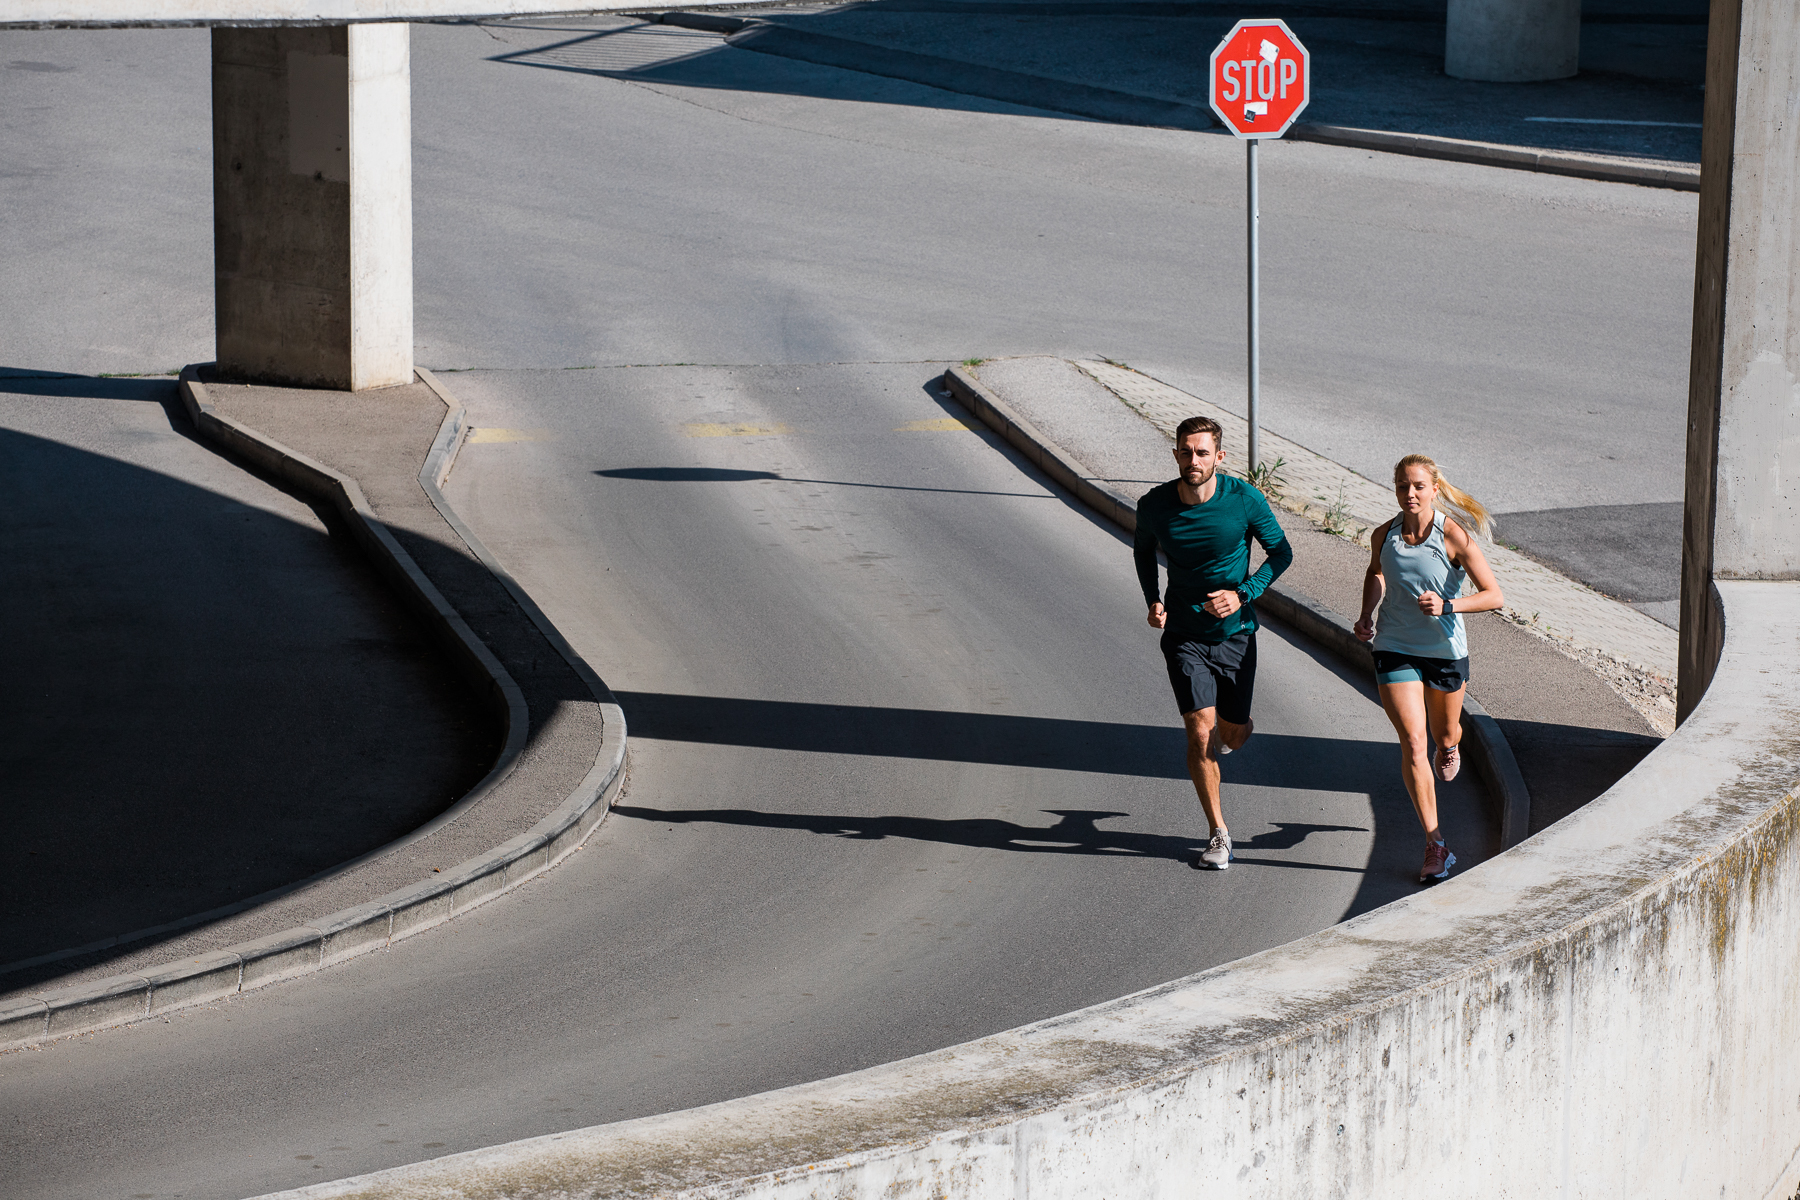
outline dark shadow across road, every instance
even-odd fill
[[[862,755],[1048,769],[1187,781],[1184,731],[1177,727],[1010,715],[638,692],[618,692],[632,738],[845,755]],[[1226,760],[1229,784],[1367,793],[1394,773],[1395,750],[1391,744],[1258,732],[1244,748]]]
[[[9,643],[0,714],[0,995],[159,942],[159,935],[23,968],[17,964],[152,929],[280,888],[374,849],[428,821],[482,777],[498,748],[490,718],[353,546],[252,501],[269,493],[194,441],[170,379],[112,379],[0,371],[0,560],[6,564],[0,616]]]

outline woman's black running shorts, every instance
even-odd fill
[[[1215,707],[1218,719],[1235,724],[1247,724],[1250,717],[1257,658],[1254,632],[1242,633],[1214,645],[1197,641],[1170,629],[1162,634],[1161,646],[1180,714]]]
[[[1389,651],[1376,650],[1372,652],[1378,683],[1421,682],[1427,687],[1444,692],[1455,692],[1464,687],[1471,679],[1469,657],[1453,659],[1434,658]]]

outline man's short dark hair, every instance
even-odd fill
[[[1215,453],[1223,449],[1223,429],[1216,420],[1203,416],[1193,416],[1182,421],[1176,429],[1175,441],[1178,446],[1190,436],[1197,433],[1207,433],[1213,436]]]

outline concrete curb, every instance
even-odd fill
[[[1219,124],[1207,109],[1183,102],[958,61],[799,29],[757,17],[738,17],[722,13],[669,11],[648,18],[659,23],[722,34],[731,45],[768,54],[918,83],[961,94],[974,95],[1037,108],[1129,124],[1196,130],[1215,130]],[[1304,123],[1295,125],[1286,136],[1296,140],[1604,181],[1699,191],[1699,166],[1652,165],[1601,156],[1528,148],[1437,136]]]
[[[1700,167],[1640,164],[1627,160],[1426,135],[1313,124],[1296,124],[1287,135],[1296,140],[1589,179],[1698,192],[1700,188]]]
[[[0,1051],[127,1022],[210,1001],[312,971],[388,945],[441,923],[553,866],[578,847],[603,817],[623,780],[626,748],[624,715],[610,691],[453,511],[440,493],[467,430],[463,410],[427,372],[421,379],[450,407],[420,475],[433,504],[591,689],[603,718],[602,742],[591,770],[561,805],[529,830],[467,861],[368,903],[333,913],[313,923],[142,973],[121,975],[14,1003],[0,1012]],[[401,838],[319,876],[218,912],[218,917],[335,875],[425,837],[466,812],[510,773],[527,739],[527,708],[517,684],[370,508],[356,482],[219,413],[210,403],[195,366],[180,373],[182,400],[202,436],[303,494],[325,501],[340,512],[362,549],[423,617],[506,725],[506,743],[490,774],[443,814]]]
[[[1129,533],[1135,532],[1136,502],[1093,478],[1089,471],[960,367],[952,367],[943,375],[948,393],[1056,482],[1102,516]],[[1511,849],[1529,835],[1530,799],[1521,771],[1499,725],[1471,695],[1464,702],[1469,760],[1484,780],[1495,805],[1502,849]],[[1254,602],[1256,607],[1340,656],[1358,670],[1373,672],[1370,647],[1355,637],[1348,620],[1309,598],[1282,587],[1278,581]]]

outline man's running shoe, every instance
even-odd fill
[[[1458,745],[1440,746],[1435,755],[1435,772],[1440,781],[1449,782],[1455,778],[1460,768],[1460,749]]]
[[[1423,883],[1433,879],[1441,880],[1447,877],[1456,861],[1455,857],[1443,842],[1428,842],[1419,876],[1419,882]]]
[[[1227,831],[1220,830],[1213,833],[1207,849],[1200,854],[1199,861],[1200,865],[1205,868],[1220,870],[1228,869],[1233,857],[1231,837]]]

